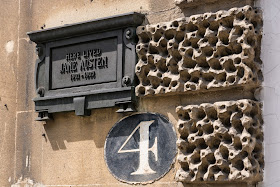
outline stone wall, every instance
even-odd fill
[[[17,79],[17,64],[20,62],[17,55],[19,51],[18,28],[18,22],[19,16],[17,11],[10,11],[18,8],[18,3],[15,2],[5,1],[0,8],[1,14],[0,22],[3,27],[0,32],[0,41],[1,47],[0,54],[1,60],[0,67],[0,120],[1,118],[0,127],[0,163],[1,167],[0,172],[0,183],[7,186],[13,181],[15,154],[15,141],[16,125],[17,107],[16,103],[17,93],[18,88]],[[10,32],[12,30],[15,32]]]
[[[135,71],[140,83],[136,88],[136,94],[140,97],[157,97],[161,95],[187,94],[192,92],[192,96],[202,92],[210,98],[214,94],[210,92],[216,90],[220,91],[241,88],[254,93],[253,99],[258,100],[257,91],[262,84],[263,78],[261,67],[260,50],[262,27],[261,11],[250,6],[238,8],[233,8],[227,11],[219,11],[215,13],[207,13],[195,15],[185,18],[173,20],[169,22],[160,23],[138,27],[137,32],[139,40],[136,48],[139,60],[136,66]],[[235,100],[230,93],[226,101],[221,100],[212,104],[202,102],[198,105],[178,106],[177,111],[179,118],[177,127],[180,136],[177,142],[179,150],[178,157],[179,169],[176,175],[176,179],[184,183],[197,182],[207,182],[242,181],[251,184],[261,181],[264,166],[262,145],[263,139],[261,105],[251,100]]]
[[[262,176],[264,164],[263,155],[263,149],[262,144],[263,140],[261,104],[251,100],[236,100],[238,101],[217,102],[213,104],[206,103],[199,105],[189,105],[185,107],[180,106],[176,108],[179,119],[177,126],[180,136],[177,142],[179,150],[178,159],[181,167],[177,172],[176,178],[180,181],[192,182],[211,181],[219,182],[224,181],[239,181],[258,182],[262,180]]]
[[[139,96],[177,92],[199,91],[210,90],[214,88],[227,88],[244,85],[249,86],[257,86],[261,84],[262,78],[260,54],[260,45],[262,22],[260,11],[249,6],[240,8],[233,8],[228,11],[220,11],[216,13],[207,13],[193,16],[165,23],[161,23],[154,25],[149,25],[138,28],[137,33],[139,37],[139,42],[136,48],[138,54],[139,60],[135,70],[140,82],[136,89],[136,94]]]
[[[0,182],[2,186],[119,186],[127,185],[116,180],[107,169],[104,159],[104,142],[109,131],[118,120],[128,115],[115,113],[117,108],[93,109],[90,117],[78,117],[72,112],[54,114],[54,120],[43,123],[34,121],[37,116],[32,99],[35,95],[34,82],[34,68],[36,59],[35,46],[27,37],[26,32],[32,31],[134,11],[140,12],[146,15],[146,20],[138,30],[139,40],[137,52],[139,56],[139,61],[136,67],[136,73],[139,77],[139,85],[135,92],[139,96],[137,108],[139,112],[157,112],[166,116],[177,129],[179,151],[176,163],[164,177],[148,186],[198,186],[202,176],[205,186],[244,186],[261,180],[263,164],[262,145],[262,130],[261,105],[258,101],[258,87],[262,84],[261,61],[259,57],[262,22],[259,10],[253,8],[253,1],[234,0],[210,1],[192,1],[198,5],[187,2],[170,0],[116,0],[61,1],[23,0],[18,1],[12,0],[2,2],[0,24],[5,26],[1,31],[0,41],[2,48],[0,54],[2,58],[1,69],[2,82],[0,82],[0,115],[1,119],[0,134],[1,157]],[[181,117],[190,109],[190,120],[202,125],[196,128],[203,133],[202,139],[206,142],[207,138],[215,137],[222,142],[218,145],[210,142],[208,146],[219,146],[212,150],[206,149],[204,144],[199,144],[202,140],[196,138],[197,134],[188,125],[189,121]],[[195,151],[205,152],[206,157],[200,157],[201,161],[197,166],[192,163],[198,156],[197,152],[192,152],[193,157],[182,152],[180,145],[197,146]],[[207,117],[191,115],[197,108],[206,112],[208,106],[215,109],[217,116],[213,121]],[[196,141],[191,145],[186,144],[186,139],[191,138],[193,134]],[[216,123],[228,133],[222,133],[215,129]],[[196,172],[207,170],[203,176]],[[187,174],[187,165],[193,172]],[[213,177],[222,183],[213,183]],[[236,118],[242,118],[241,124],[237,122]],[[250,127],[254,121],[257,126]],[[225,105],[225,109],[220,109],[221,105]],[[241,159],[245,159],[242,168]],[[190,133],[184,128],[190,128]],[[211,124],[214,129],[211,133]],[[196,183],[187,184],[192,181]]]

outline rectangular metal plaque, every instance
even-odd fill
[[[108,39],[90,41],[83,43],[54,48],[51,49],[51,74],[50,89],[66,88],[71,87],[93,84],[113,82],[117,81],[117,37],[107,38]]]
[[[36,31],[28,33],[30,40],[37,44],[36,48],[38,56],[35,67],[35,85],[37,96],[33,99],[35,103],[35,109],[39,114],[37,120],[46,120],[50,119],[52,113],[60,112],[75,111],[76,115],[90,115],[92,109],[108,107],[119,107],[118,112],[130,112],[135,111],[134,106],[136,99],[134,93],[134,87],[137,82],[135,79],[135,66],[137,59],[135,51],[135,46],[137,42],[136,27],[142,24],[146,16],[133,12],[125,14],[93,20]]]

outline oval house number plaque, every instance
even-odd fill
[[[121,181],[130,183],[151,182],[160,178],[168,172],[174,160],[176,153],[176,135],[173,126],[166,118],[159,114],[149,113],[144,113],[140,114],[136,114],[125,118],[116,123],[110,131],[106,139],[105,148],[105,158],[108,168],[115,178]]]

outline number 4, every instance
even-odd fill
[[[154,120],[150,121],[144,121],[140,122],[137,126],[132,132],[123,144],[118,151],[118,153],[138,152],[139,150],[139,160],[140,160],[138,169],[134,172],[130,174],[133,175],[138,175],[153,174],[157,172],[155,171],[150,168],[149,161],[149,151],[152,151],[155,156],[155,159],[157,162],[158,158],[157,141],[157,137],[155,137],[155,141],[153,146],[150,149],[149,146],[149,126],[153,124]],[[123,148],[131,138],[133,135],[140,127],[139,134],[140,132],[140,136],[139,149],[126,150],[122,150]]]

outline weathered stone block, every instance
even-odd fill
[[[179,119],[177,126],[180,137],[177,142],[179,150],[177,159],[180,165],[176,175],[177,180],[183,182],[200,182],[204,181],[208,182],[213,181],[219,182],[230,181],[244,181],[250,183],[254,183],[262,180],[262,175],[264,164],[262,143],[263,141],[263,135],[262,126],[263,122],[261,114],[261,103],[244,99],[245,100],[218,102],[213,104],[207,103],[199,105],[180,106],[176,109]]]
[[[135,70],[140,82],[136,89],[136,95],[141,96],[174,92],[184,92],[217,88],[227,88],[235,86],[250,85],[256,86],[260,84],[262,79],[261,62],[259,55],[262,23],[260,11],[249,6],[241,8],[233,8],[227,11],[219,11],[215,13],[209,13],[194,15],[188,18],[183,18],[169,22],[152,25],[141,26],[137,28],[137,33],[139,38],[139,42],[136,48],[139,59]]]

